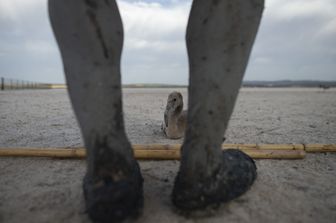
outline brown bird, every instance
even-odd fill
[[[181,93],[176,91],[175,91],[171,93],[170,93],[168,97],[166,108],[164,114],[164,123],[162,124],[162,128],[167,137],[171,139],[178,139],[184,136],[185,129],[186,129],[187,116],[187,112],[185,109],[183,112],[183,98]]]

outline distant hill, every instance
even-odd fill
[[[280,80],[278,81],[244,81],[243,83],[243,87],[318,87],[325,88],[336,87],[336,81],[324,81],[304,80],[300,80],[296,81],[288,80]]]
[[[328,89],[326,88],[336,87],[336,81],[324,81],[302,80],[297,81],[287,80],[280,80],[278,81],[243,81],[243,87],[274,87],[278,88],[285,87],[318,87]],[[187,85],[167,84],[161,84],[157,83],[153,84],[147,84],[141,83],[143,84],[125,84],[124,83],[123,88],[185,88],[189,87]],[[49,86],[45,88],[58,89],[67,88],[66,84],[45,84]]]
[[[290,80],[280,80],[278,81],[243,81],[243,87],[318,87],[325,88],[336,87],[336,81],[325,81],[303,80],[294,81]],[[182,85],[162,84],[126,84],[122,86],[125,88],[185,88],[188,86],[186,85]]]
[[[185,88],[188,86],[186,85],[181,85],[165,84],[124,84],[123,87],[126,88]]]

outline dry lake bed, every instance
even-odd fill
[[[257,160],[258,178],[250,190],[243,196],[221,207],[214,215],[206,217],[184,217],[176,213],[170,201],[170,195],[177,170],[179,165],[179,161],[141,161],[140,163],[144,179],[145,207],[142,216],[135,222],[161,222],[165,223],[190,222],[286,222],[336,222],[336,153],[320,153],[318,154],[308,154],[304,160]],[[336,144],[336,89],[327,90],[299,88],[242,88],[226,134],[226,143],[317,143]],[[90,222],[85,212],[81,183],[86,167],[84,160],[68,160],[41,158],[12,158],[0,157],[0,222],[35,222]],[[65,90],[15,90],[0,92],[0,147],[75,147],[83,145],[79,129]],[[187,89],[123,89],[124,115],[128,137],[132,143],[143,144],[156,143],[173,144],[182,142],[182,140],[170,140],[165,138],[160,129],[167,96],[173,90],[181,91],[187,102]]]

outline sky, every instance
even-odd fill
[[[263,17],[256,40],[245,75],[245,80],[336,80],[336,0],[266,0]],[[123,84],[141,83],[188,84],[188,62],[185,44],[185,30],[192,0],[117,0],[124,27],[124,45],[122,57],[122,80]],[[0,0],[0,76],[8,78],[53,83],[64,83],[64,74],[60,54],[51,30],[48,16],[46,0]]]

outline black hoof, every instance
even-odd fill
[[[223,161],[221,167],[210,176],[197,182],[186,182],[183,175],[179,172],[175,180],[175,183],[172,195],[172,203],[178,208],[183,211],[191,211],[203,209],[210,207],[217,207],[222,203],[227,202],[241,195],[248,190],[253,183],[257,175],[254,161],[247,155],[239,150],[231,149],[223,151]]]
[[[143,181],[138,164],[137,164],[132,176],[126,179],[115,181],[109,177],[98,180],[94,180],[86,175],[83,182],[84,196],[86,204],[86,210],[90,218],[94,222],[104,223],[107,222],[120,222],[128,218],[135,218],[140,215],[143,207]]]

